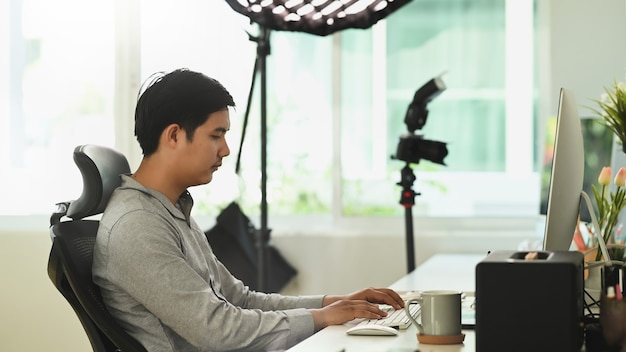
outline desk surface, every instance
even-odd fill
[[[475,352],[475,338],[473,330],[464,330],[465,340],[463,344],[453,345],[431,345],[419,344],[416,337],[417,329],[413,325],[396,336],[348,336],[345,331],[356,323],[349,322],[343,325],[333,326],[325,328],[287,351],[292,352],[341,352],[411,352],[419,349],[420,352]],[[437,289],[452,289],[473,292],[475,287],[475,265],[486,255],[469,255],[444,254],[433,256],[414,271],[389,286],[399,292],[407,291]]]

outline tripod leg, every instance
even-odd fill
[[[415,264],[414,243],[413,229],[412,208],[407,206],[405,209],[406,242],[407,264],[407,273],[411,273],[415,268]]]
[[[400,203],[405,209],[405,222],[406,242],[407,264],[407,271],[408,273],[412,272],[415,268],[414,242],[413,223],[412,208],[415,203],[415,196],[418,195],[412,188],[414,182],[416,178],[408,163],[401,171],[401,181],[397,184],[402,186]]]
[[[239,174],[240,165],[242,150],[247,128],[252,99],[255,85],[259,62],[259,58],[258,55],[255,61],[252,76],[251,83],[248,95],[247,103],[244,118],[242,131],[237,158],[235,172]]]

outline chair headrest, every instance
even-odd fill
[[[79,198],[71,202],[67,211],[67,216],[75,220],[98,214],[103,212],[114,189],[118,187],[121,183],[121,179],[120,175],[130,173],[130,167],[125,156],[116,150],[106,147],[94,145],[82,145],[76,147],[73,154],[73,158],[82,175],[83,183],[83,189]]]

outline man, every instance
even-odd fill
[[[122,175],[122,184],[113,194],[101,220],[95,248],[93,270],[94,282],[100,286],[107,307],[125,329],[150,351],[251,351],[284,350],[329,325],[342,323],[357,318],[379,318],[387,315],[377,307],[379,303],[389,304],[399,310],[404,304],[397,293],[388,289],[366,289],[344,296],[287,296],[254,292],[233,276],[215,257],[203,232],[190,216],[193,200],[187,191],[189,187],[209,183],[225,157],[231,153],[224,137],[230,127],[229,108],[235,106],[232,97],[220,83],[202,74],[187,70],[177,70],[153,80],[138,100],[135,116],[135,134],[144,154],[141,164],[133,175]]]

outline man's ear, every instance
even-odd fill
[[[179,141],[183,138],[184,130],[177,124],[170,124],[164,129],[161,136],[162,140],[165,144],[173,147]]]

